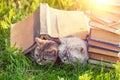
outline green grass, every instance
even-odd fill
[[[62,64],[62,63],[58,65],[53,65],[41,66],[32,61],[26,56],[22,54],[21,50],[14,47],[10,47],[10,28],[11,24],[12,24],[19,21],[24,18],[31,13],[35,11],[35,10],[39,5],[39,0],[20,0],[15,2],[12,0],[0,0],[0,80],[120,80],[120,65],[119,63],[115,65],[113,69],[109,68],[105,68],[104,66],[94,66],[90,64],[89,64],[84,67],[82,67],[79,65],[74,66],[70,65]],[[43,2],[47,2],[52,7],[67,10],[72,8],[70,7],[74,5],[77,3],[72,2],[72,0],[41,0]],[[76,5],[75,8],[73,9],[76,9]]]

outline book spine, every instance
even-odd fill
[[[102,47],[89,44],[88,44],[90,47],[97,48],[105,50],[114,52],[119,53],[120,51],[120,50],[113,50],[106,48],[104,48]]]
[[[120,58],[116,57],[113,57],[100,54],[89,52],[89,57],[94,59],[101,60],[109,62],[115,62],[120,61]]]
[[[100,47],[100,49],[102,49],[105,50],[108,49],[108,51],[113,51],[113,52],[120,52],[120,48],[115,46],[112,46],[107,44],[104,44],[99,42],[93,41],[91,40],[88,41],[88,45],[91,47],[90,45],[92,45],[95,46],[96,49],[96,45],[99,48]],[[101,48],[102,47],[102,48]]]
[[[103,55],[108,56],[114,57],[118,57],[118,53],[105,50],[97,48],[94,48],[89,46],[88,48],[88,52],[90,52]]]
[[[91,40],[97,42],[104,43],[102,44],[107,44],[112,46],[119,47],[120,49],[120,44],[115,44],[107,42],[106,42],[99,40],[91,39],[93,38],[89,37],[88,36],[87,41]]]

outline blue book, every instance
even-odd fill
[[[88,43],[89,44],[87,45],[92,47],[101,49],[110,51],[115,52],[120,52],[120,45],[118,43],[118,45],[111,43],[98,40],[93,39],[89,37],[87,39]]]
[[[90,38],[94,40],[95,41],[101,42],[107,44],[109,44],[113,46],[117,46],[120,47],[120,34],[117,34],[103,29],[94,27],[91,27],[90,32]],[[96,24],[96,26],[97,26],[97,25]]]

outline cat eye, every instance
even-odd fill
[[[52,55],[56,56],[57,55],[57,51],[55,50],[51,52],[54,54]]]
[[[54,51],[50,52],[53,54],[56,52]]]
[[[44,58],[43,58],[43,60],[48,60]]]
[[[84,48],[82,47],[80,47],[80,52],[83,53],[84,53]]]
[[[47,56],[52,56],[50,57],[55,56],[56,56],[55,53],[55,51],[48,51],[48,52],[44,54]]]
[[[39,54],[36,54],[37,57],[39,57]]]

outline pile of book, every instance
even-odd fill
[[[120,1],[119,4],[114,2],[112,2],[110,3],[100,4],[96,6],[93,8],[92,9],[90,15],[90,23],[89,21],[90,29],[90,36],[88,38],[88,46],[89,44],[88,49],[89,55],[90,57],[89,62],[95,64],[100,64],[101,62],[101,60],[107,65],[109,66],[108,63],[114,63],[118,61],[120,61],[120,21],[119,23],[120,19]]]

